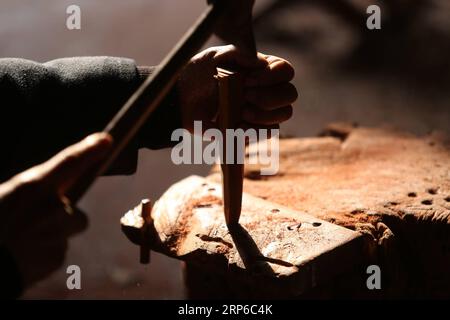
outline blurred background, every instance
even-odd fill
[[[350,122],[365,126],[389,125],[421,135],[437,130],[450,133],[450,2],[446,0],[391,0],[387,1],[341,0],[256,0],[255,17],[255,30],[259,51],[283,57],[291,61],[296,69],[295,83],[299,90],[300,98],[296,105],[293,118],[282,126],[281,131],[284,136],[315,136],[330,122]],[[202,165],[174,166],[170,159],[170,150],[153,151],[141,150],[138,172],[134,176],[101,178],[80,205],[90,216],[90,229],[71,241],[65,265],[51,276],[26,292],[24,298],[175,299],[185,297],[182,279],[182,270],[179,262],[154,253],[149,267],[138,264],[138,248],[127,241],[120,231],[119,220],[123,213],[146,197],[156,200],[173,183],[191,174],[206,175],[210,168]],[[197,17],[205,7],[205,0],[70,0],[0,0],[0,57],[20,57],[42,62],[61,57],[104,55],[134,58],[139,65],[157,65]],[[69,291],[66,287],[66,267],[71,264],[80,265],[82,272],[82,290]],[[81,30],[66,30],[66,7],[72,4],[81,6],[82,19]],[[382,30],[368,30],[366,26],[366,7],[374,3],[381,7]],[[219,44],[218,39],[212,39],[207,46]]]

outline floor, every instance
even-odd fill
[[[352,122],[367,126],[389,125],[419,134],[425,134],[433,130],[450,131],[450,4],[446,0],[424,1],[420,0],[405,6],[404,1],[392,0],[382,7],[382,30],[369,31],[365,26],[365,9],[370,2],[364,0],[342,1],[322,0],[318,1],[300,0],[257,1],[255,29],[260,51],[284,57],[291,61],[296,69],[295,83],[301,95],[292,119],[282,126],[282,134],[286,136],[308,136],[318,134],[328,122]],[[176,261],[154,253],[149,267],[138,264],[138,249],[127,241],[120,231],[119,217],[142,198],[156,199],[173,183],[191,174],[205,175],[210,168],[202,165],[176,166],[171,163],[170,150],[150,151],[142,150],[140,156],[138,172],[130,177],[115,177],[101,178],[80,205],[90,215],[90,229],[72,240],[65,265],[51,276],[26,292],[24,298],[88,299],[92,298],[115,299],[175,299],[184,297],[181,265]],[[133,58],[140,64],[157,64],[165,55],[204,8],[204,1],[158,0],[77,0],[82,12],[82,30],[70,31],[65,28],[66,7],[74,1],[28,0],[19,1],[3,0],[0,6],[0,57],[20,57],[41,61],[67,56],[96,55],[124,56]],[[82,272],[82,290],[69,291],[66,287],[66,267],[72,264],[80,265]],[[209,44],[219,43],[214,38]]]

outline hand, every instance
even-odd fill
[[[245,94],[246,104],[242,114],[244,122],[242,126],[255,127],[273,127],[284,121],[288,120],[292,115],[292,104],[298,97],[297,91],[294,85],[290,83],[294,76],[294,70],[290,63],[284,59],[259,53],[257,60],[240,53],[233,45],[228,46],[212,47],[194,56],[183,71],[178,82],[178,90],[180,98],[183,127],[193,133],[193,121],[202,121],[205,129],[213,127],[217,127],[214,121],[218,106],[218,91],[215,76],[217,67],[225,67],[230,66],[245,70],[246,74],[245,85]]]
[[[19,174],[8,181],[0,185],[0,245],[8,250],[13,257],[21,275],[23,287],[28,287],[35,282],[42,279],[56,269],[63,263],[67,246],[67,240],[70,236],[80,232],[87,227],[87,217],[78,210],[69,207],[64,195],[80,175],[92,165],[101,160],[106,154],[111,144],[111,137],[105,134],[94,134],[80,142],[67,148],[48,161]]]

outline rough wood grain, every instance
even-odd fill
[[[364,265],[354,269],[354,275],[342,276],[338,282],[329,282],[325,289],[319,285],[313,290],[321,296],[332,297],[352,296],[361,297],[369,290],[347,292],[345,287],[351,282],[365,286],[365,267],[370,264],[378,264],[382,271],[382,290],[370,294],[380,297],[450,297],[450,205],[450,146],[448,138],[436,133],[421,137],[389,128],[357,128],[347,125],[333,125],[326,129],[321,137],[286,139],[280,140],[280,172],[274,176],[260,176],[258,168],[247,165],[245,173],[244,192],[258,198],[290,208],[294,212],[303,214],[357,231],[365,235],[363,251]],[[196,283],[205,286],[208,282],[211,295],[218,292],[217,286],[227,286],[233,293],[240,292],[242,297],[254,297],[255,286],[251,284],[239,290],[232,290],[246,281],[218,276],[223,271],[206,269],[189,263],[186,270],[188,289],[205,296],[206,289],[196,287]],[[206,180],[208,184],[221,181],[219,171],[216,167]],[[167,203],[164,211],[173,213],[173,219],[177,218],[177,210],[174,204]],[[187,204],[191,190],[185,190],[177,203]],[[333,271],[334,263],[328,261],[326,270]],[[289,267],[277,266],[280,271],[289,272]],[[200,261],[206,266],[203,260],[192,255],[192,261]],[[167,235],[176,234],[176,230],[167,230]],[[191,202],[192,208],[199,205]],[[179,234],[171,239],[180,239]],[[218,242],[219,247],[227,246]],[[211,257],[221,257],[214,253]],[[172,253],[176,255],[184,251]]]
[[[425,297],[450,296],[450,189],[450,146],[448,137],[435,133],[421,137],[390,128],[356,128],[349,125],[334,124],[328,127],[321,137],[280,140],[280,172],[274,176],[259,176],[257,168],[246,166],[244,191],[253,195],[366,234],[369,240],[366,254],[373,262],[381,265],[384,277],[383,286],[388,295],[403,297],[407,295]],[[214,172],[208,177],[208,181],[218,181],[218,176]]]
[[[213,272],[216,277],[233,274],[235,285],[243,281],[259,292],[258,297],[294,297],[318,285],[347,270],[361,261],[362,251],[361,235],[355,232],[273,203],[244,194],[240,226],[229,230],[226,225],[223,212],[221,186],[196,176],[192,176],[172,186],[155,205],[152,216],[157,237],[157,244],[152,244],[155,250],[204,268],[206,272]],[[136,223],[136,211],[129,211],[121,221],[128,235],[137,242],[137,232],[130,227],[140,228],[141,222]]]

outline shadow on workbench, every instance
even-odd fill
[[[239,224],[235,225],[229,227],[229,231],[238,252],[244,264],[246,270],[248,270],[252,273],[257,274],[274,275],[274,273],[268,262],[274,263],[286,266],[292,266],[292,264],[288,262],[278,259],[272,259],[264,256],[260,251],[257,245],[251,236],[244,227]]]

